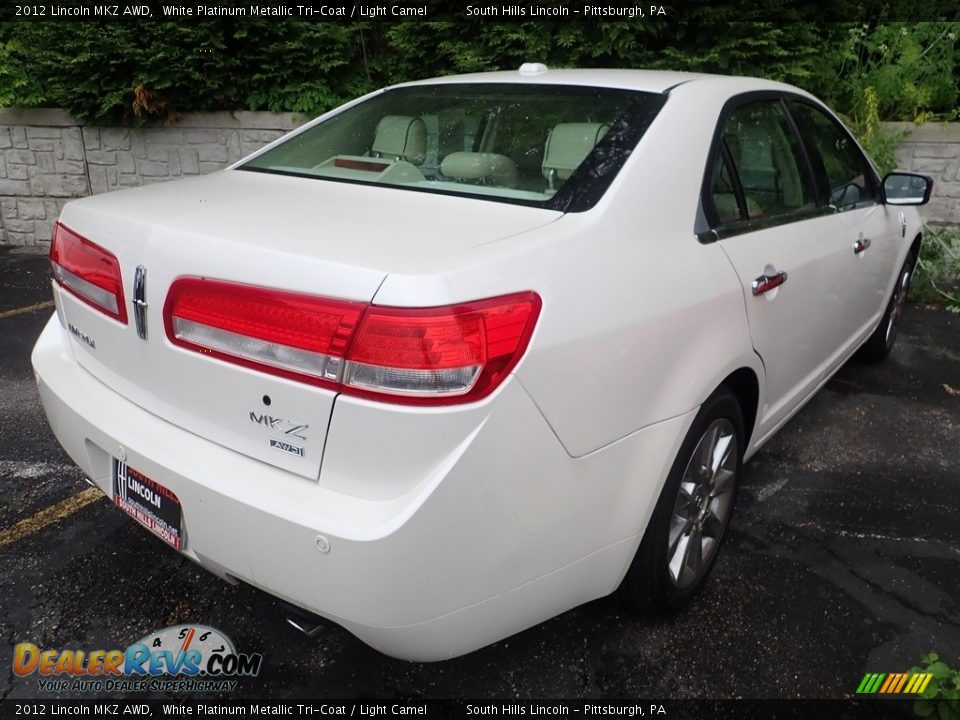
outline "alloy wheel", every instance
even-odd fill
[[[892,345],[898,329],[898,325],[904,309],[911,276],[911,269],[908,267],[903,270],[898,284],[894,291],[894,295],[892,299],[892,305],[887,325],[885,338],[887,346]]]
[[[727,418],[719,418],[709,425],[695,447],[682,476],[670,523],[667,550],[668,575],[674,586],[682,590],[698,582],[709,567],[717,550],[731,510],[738,460],[737,436],[733,425]]]

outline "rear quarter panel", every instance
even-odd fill
[[[474,299],[531,288],[541,294],[544,306],[530,348],[515,372],[571,456],[584,456],[644,427],[684,413],[699,405],[732,370],[749,366],[763,383],[762,365],[752,349],[739,280],[717,244],[699,244],[693,232],[702,177],[713,128],[727,92],[723,88],[705,93],[678,92],[666,104],[600,203],[588,212],[572,214],[537,230],[391,272],[374,299],[377,304],[428,305]]]

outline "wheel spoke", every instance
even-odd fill
[[[711,557],[715,549],[717,541],[714,537],[704,536],[701,542],[701,548],[702,558],[707,559]]]
[[[730,456],[730,451],[733,444],[733,435],[725,435],[719,438],[715,444],[711,460],[711,476],[715,475],[720,468],[726,463]],[[719,425],[716,430],[716,435],[720,435]]]
[[[695,529],[691,532],[689,542],[687,548],[687,558],[685,565],[695,577],[699,574],[702,563],[702,534],[699,529]]]
[[[692,499],[697,485],[694,481],[686,479],[680,484],[680,491],[678,494],[678,501],[683,497],[688,503]]]
[[[682,571],[686,564],[690,545],[691,538],[689,534],[680,535],[680,541],[674,553],[671,557],[669,565],[669,571],[675,583],[679,583]]]
[[[716,506],[720,502],[715,500],[709,508],[703,522],[703,536],[711,538],[717,538],[721,531],[723,526],[721,518],[723,511]]]
[[[692,516],[695,512],[693,498],[693,493],[696,486],[692,483],[681,483],[680,490],[678,493],[673,511],[674,517],[678,517],[684,520]]]
[[[691,528],[694,522],[692,518],[680,519],[674,516],[668,538],[668,548],[667,553],[668,557],[672,557],[675,553],[682,538],[688,535]]]
[[[733,481],[735,474],[733,471],[723,467],[721,467],[714,477],[712,485],[711,497],[715,498],[718,496],[728,492],[732,489]]]
[[[714,468],[714,457],[720,435],[720,429],[718,424],[709,431],[709,437],[701,453],[701,458],[700,467],[706,471],[704,479],[707,481]]]

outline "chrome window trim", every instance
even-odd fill
[[[832,206],[822,206],[820,207],[807,207],[773,216],[733,222],[708,229],[697,234],[697,240],[703,244],[707,244],[754,232],[765,230],[780,226],[836,214],[838,210]]]

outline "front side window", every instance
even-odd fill
[[[812,166],[822,193],[818,203],[832,205],[842,210],[867,202],[876,202],[877,191],[873,173],[868,163],[850,136],[821,110],[805,102],[790,100],[788,107],[808,148]]]
[[[452,83],[391,89],[337,114],[246,163],[240,169],[323,179],[472,196],[554,208],[562,193],[570,198],[580,181],[596,190],[596,177],[614,175],[664,102],[661,95],[616,89],[569,86]],[[595,173],[576,172],[595,158]]]
[[[732,112],[724,125],[723,140],[728,150],[732,168],[739,181],[742,204],[748,219],[773,217],[813,206],[814,195],[799,145],[787,118],[777,100],[752,102],[739,107]],[[718,198],[726,196],[733,184],[731,178],[722,171],[716,175],[714,187],[715,202],[720,218],[733,217],[732,211],[725,213]]]

